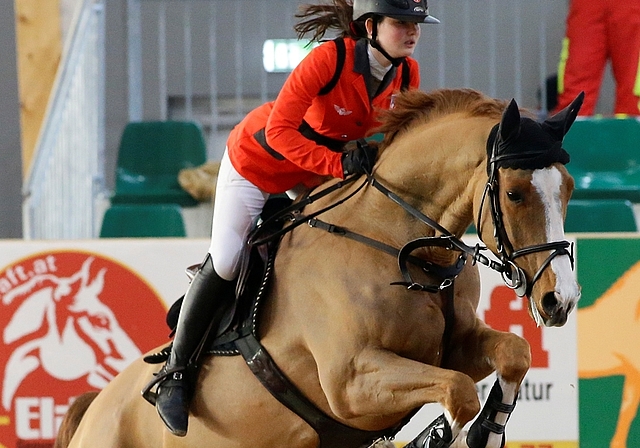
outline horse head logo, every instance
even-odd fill
[[[84,377],[90,386],[101,389],[116,375],[141,354],[140,350],[121,327],[111,309],[99,299],[105,283],[106,268],[100,269],[96,275],[91,276],[91,266],[95,257],[87,257],[78,271],[68,277],[62,277],[50,272],[31,275],[28,280],[4,294],[3,304],[8,305],[18,298],[25,297],[2,332],[4,345],[18,343],[17,347],[11,354],[6,364],[2,392],[2,406],[9,411],[14,396],[18,388],[28,375],[40,367],[53,378],[65,381],[75,380]]]

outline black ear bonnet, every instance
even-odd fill
[[[488,160],[487,169],[488,173],[499,168],[527,169],[534,170],[544,168],[556,163],[568,164],[570,160],[570,156],[562,146],[564,137],[574,122],[584,98],[584,93],[580,93],[571,104],[561,111],[543,122],[539,122],[527,117],[521,117],[516,103],[513,99],[505,110],[501,122],[493,127],[487,141],[487,150]]]

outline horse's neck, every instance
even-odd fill
[[[477,188],[476,171],[484,172],[484,168],[477,170],[468,168],[461,172],[452,171],[445,168],[439,170],[435,164],[434,172],[423,175],[421,181],[411,186],[410,178],[415,180],[415,175],[408,173],[406,177],[391,175],[384,171],[374,174],[375,178],[385,187],[397,195],[408,204],[456,236],[461,237],[473,220],[473,199]],[[349,201],[349,207],[341,208],[336,217],[338,221],[334,223],[376,239],[395,247],[401,247],[412,239],[439,234],[435,229],[413,217],[403,208],[370,184],[363,192]],[[445,249],[434,247],[423,249],[424,256],[437,264],[446,265],[453,263],[458,254]]]
[[[392,150],[402,154],[411,154],[393,158],[389,161],[382,159],[374,176],[391,191],[399,195],[411,205],[455,235],[461,236],[473,220],[473,200],[479,186],[483,185],[486,180],[485,167],[485,144],[487,132],[481,127],[462,138],[449,136],[456,128],[451,129],[445,128],[425,136],[418,133],[417,140],[410,135],[395,144],[399,147]],[[416,228],[425,235],[432,235],[436,232],[429,228],[425,233],[424,225],[412,220],[405,225]],[[373,198],[374,207],[381,206],[381,198]],[[412,154],[412,148],[422,146],[420,154]]]

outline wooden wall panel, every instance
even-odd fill
[[[60,0],[15,0],[16,34],[19,95],[21,110],[21,125],[23,168],[23,173],[27,172],[33,157],[33,153],[61,57],[62,49],[62,44],[60,18]]]

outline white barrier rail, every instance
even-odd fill
[[[25,239],[69,239],[92,238],[97,234],[97,209],[105,193],[104,177],[104,6],[101,0],[84,0],[78,9],[71,32],[66,42],[65,49],[36,147],[34,160],[23,187],[23,233]]]

